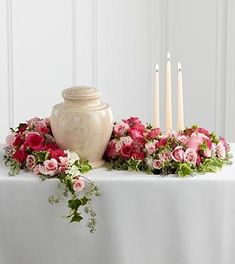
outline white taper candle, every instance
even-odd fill
[[[170,58],[170,54],[168,51],[167,56],[166,72],[165,89],[165,115],[166,113],[165,120],[166,132],[170,132],[168,131],[172,129],[172,102],[171,85],[171,67]]]
[[[183,91],[182,74],[182,68],[181,63],[178,63],[178,130],[184,131],[184,112],[183,95]]]
[[[159,128],[160,126],[160,115],[159,98],[159,65],[156,65],[155,78],[154,85],[154,89],[153,112],[153,127],[155,128]]]

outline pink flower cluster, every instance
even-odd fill
[[[108,159],[112,159],[116,157],[120,157],[126,160],[132,158],[138,160],[144,160],[147,153],[143,150],[148,149],[149,153],[154,152],[155,148],[154,142],[147,142],[147,139],[151,140],[157,137],[160,133],[160,129],[156,128],[157,129],[148,130],[142,123],[139,118],[135,117],[131,117],[131,118],[124,120],[120,123],[114,125],[112,137],[110,141],[106,150],[105,157]]]
[[[112,161],[114,165],[117,160],[120,165],[123,159],[123,164],[129,160],[138,160],[142,162],[142,167],[144,168],[148,167],[152,171],[166,169],[174,174],[183,162],[194,168],[201,166],[207,159],[215,157],[221,160],[225,160],[229,151],[229,146],[223,138],[218,138],[214,133],[209,133],[206,129],[194,126],[186,129],[182,132],[171,131],[170,133],[161,133],[159,128],[151,128],[143,125],[139,118],[131,117],[131,118],[124,120],[120,123],[114,125],[112,136],[105,153],[105,160]]]
[[[15,132],[9,135],[6,139],[7,146],[11,148],[12,158],[14,160],[20,164],[21,168],[25,168],[30,171],[37,175],[44,175],[48,177],[51,177],[66,173],[71,165],[69,161],[68,152],[60,148],[56,143],[53,137],[50,125],[49,119],[41,119],[36,117],[31,119],[25,123],[21,123]],[[84,181],[75,174],[73,186],[75,190],[82,190],[85,184]]]

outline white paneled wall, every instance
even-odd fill
[[[235,85],[234,75],[235,67],[235,4],[233,0],[180,0],[176,1],[170,0],[0,0],[0,112],[1,116],[0,129],[0,141],[4,140],[9,126],[15,126],[19,121],[23,121],[33,116],[49,116],[52,106],[56,103],[61,101],[61,91],[72,85],[91,85],[96,86],[103,92],[103,100],[111,104],[116,120],[133,115],[138,116],[146,122],[151,122],[153,75],[156,62],[160,64],[161,84],[161,123],[164,128],[164,68],[166,53],[169,49],[172,55],[173,72],[173,109],[176,110],[176,68],[178,60],[183,64],[185,99],[186,124],[198,123],[227,137],[231,141],[235,141]]]

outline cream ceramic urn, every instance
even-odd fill
[[[81,159],[88,159],[93,168],[101,167],[104,163],[102,159],[104,153],[112,132],[113,122],[112,112],[110,106],[100,101],[101,94],[96,88],[81,86],[77,86],[66,89],[62,93],[65,102],[55,105],[53,108],[52,113],[50,118],[52,131],[58,145],[63,149],[69,149],[77,152]]]

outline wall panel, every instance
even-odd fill
[[[26,0],[17,1],[13,0],[13,21],[12,26],[13,30],[14,76],[14,104],[15,123],[31,117],[35,115],[44,116],[49,116],[52,106],[57,102],[61,101],[62,99],[60,94],[63,88],[71,86],[72,82],[72,12],[71,1],[65,0],[42,0],[38,1]]]
[[[10,85],[8,77],[9,67],[9,60],[8,60],[10,52],[9,45],[9,40],[10,26],[8,22],[10,21],[10,14],[9,12],[11,9],[9,5],[8,6],[6,1],[0,1],[0,142],[5,142],[5,138],[8,133],[8,127],[11,126],[10,119],[10,112],[9,95],[8,90],[9,92]]]

